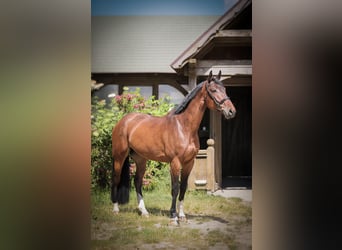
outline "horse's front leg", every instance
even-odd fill
[[[188,178],[192,169],[194,164],[194,160],[192,160],[189,162],[184,164],[182,168],[181,177],[180,190],[178,207],[179,215],[179,219],[183,221],[186,221],[186,217],[184,211],[183,202],[184,204],[184,198],[187,187],[188,182]]]
[[[171,168],[170,167],[171,179],[172,188],[171,192],[172,198],[172,202],[170,210],[170,214],[171,220],[172,222],[177,224],[178,223],[178,219],[177,215],[176,206],[177,197],[179,193],[179,181],[180,169],[181,165],[179,160],[178,158],[174,158],[171,162],[170,164]]]

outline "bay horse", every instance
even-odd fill
[[[220,80],[221,76],[221,70],[215,78],[210,70],[207,80],[199,84],[188,94],[180,105],[161,117],[152,116],[147,114],[137,113],[130,113],[123,117],[112,130],[112,145],[113,167],[112,176],[111,199],[114,204],[113,210],[114,214],[119,212],[119,204],[124,204],[128,202],[129,198],[129,155],[136,162],[136,173],[134,179],[134,183],[136,191],[138,204],[138,208],[143,216],[148,216],[148,212],[145,207],[142,192],[142,182],[146,167],[147,159],[151,160],[170,163],[170,171],[172,187],[171,193],[172,197],[172,201],[170,211],[170,218],[176,221],[186,219],[183,208],[184,197],[187,187],[188,177],[193,167],[195,158],[199,149],[199,145],[198,130],[206,108],[220,111],[226,119],[230,119],[234,117],[236,113],[236,109],[227,94],[224,86]],[[176,201],[179,193],[178,214],[177,218]]]

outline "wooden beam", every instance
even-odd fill
[[[218,72],[220,69],[222,73],[222,75],[234,76],[235,75],[252,75],[252,67],[250,66],[227,66],[225,67],[220,67],[202,68],[198,68],[196,71],[197,75],[199,76],[208,75],[211,70],[214,72]]]
[[[233,76],[226,78],[224,76],[221,78],[221,82],[226,86],[251,86],[252,84],[252,78],[251,74],[250,76],[242,75],[244,76],[238,75],[237,76]]]
[[[245,75],[252,75],[252,61],[250,60],[198,60],[196,70],[196,74],[197,76],[201,76],[208,75],[211,70],[212,70],[214,74],[220,70],[221,70],[223,76]]]
[[[252,64],[252,60],[197,60],[197,68],[219,66],[229,66],[238,65],[236,66],[246,65],[251,66]]]
[[[188,65],[188,74],[189,78],[188,79],[188,83],[189,87],[191,90],[195,88],[197,83],[197,75],[196,71],[197,65],[197,60],[195,59],[190,59]]]
[[[215,37],[252,37],[252,30],[221,30],[216,33]]]

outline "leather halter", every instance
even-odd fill
[[[209,86],[210,82],[208,81],[207,80],[206,87],[207,93],[208,93],[210,97],[214,102],[216,104],[217,108],[221,109],[221,105],[227,100],[230,100],[230,97],[228,96],[224,98],[220,101],[219,101],[212,95],[210,89],[209,91]],[[223,84],[215,79],[212,79],[215,83],[223,86]]]

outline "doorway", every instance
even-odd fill
[[[222,188],[239,187],[251,188],[252,182],[252,149],[251,145],[252,131],[252,91],[251,86],[231,86],[229,89],[229,94],[234,105],[237,111],[235,118],[229,120],[221,119],[222,135]]]

